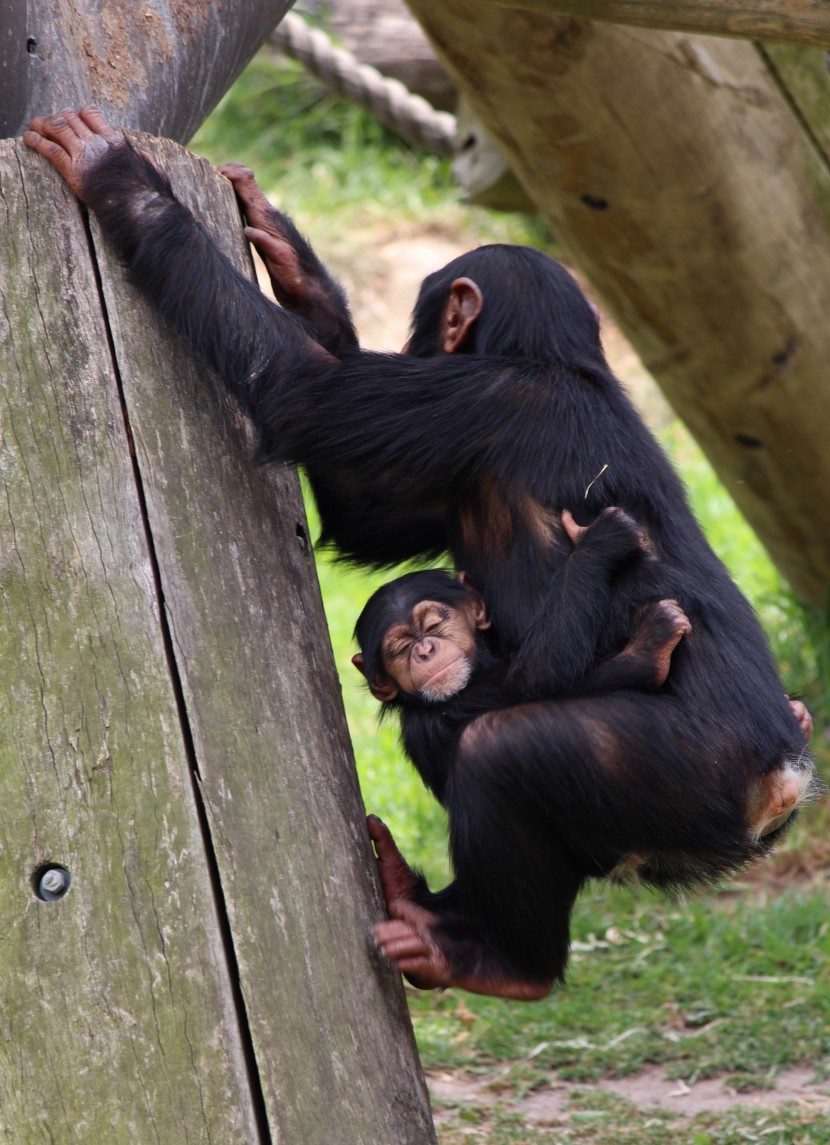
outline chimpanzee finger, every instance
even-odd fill
[[[411,900],[417,881],[416,877],[399,850],[390,831],[376,815],[370,815],[367,819],[367,826],[377,854],[379,874],[386,904],[391,913],[394,904],[396,908],[403,902]]]
[[[111,144],[118,145],[123,139],[122,133],[110,124],[95,105],[86,105],[78,112],[78,117],[82,124],[94,135],[105,139]]]
[[[260,228],[249,226],[244,228],[245,237],[254,245],[270,269],[279,270],[280,284],[287,288],[293,287],[296,291],[301,285],[303,280],[297,255],[289,243]],[[293,276],[293,281],[286,276],[287,271],[289,276]]]
[[[264,196],[256,181],[253,171],[243,164],[235,161],[220,165],[218,169],[219,173],[230,181],[238,198],[244,205]]]
[[[812,736],[813,728],[813,720],[810,711],[803,702],[797,699],[789,699],[789,703],[798,722],[804,736],[805,742],[809,743]]]
[[[431,947],[422,935],[406,924],[399,921],[395,920],[388,922],[380,923],[375,926],[375,937],[379,948],[386,957],[396,962],[403,957],[428,957],[431,952]]]
[[[72,159],[63,146],[44,134],[44,130],[48,130],[40,118],[32,121],[30,129],[24,132],[22,137],[25,144],[44,158],[55,168],[62,177],[68,179],[71,171]]]
[[[252,170],[243,163],[236,161],[230,161],[218,166],[217,170],[232,182],[239,180],[244,181],[254,178]]]
[[[573,545],[576,545],[587,530],[587,526],[581,526],[577,524],[571,512],[567,509],[563,509],[561,513],[561,524],[563,529]]]

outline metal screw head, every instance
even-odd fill
[[[43,873],[38,884],[38,894],[44,901],[54,901],[63,897],[69,888],[70,880],[68,872],[60,868],[51,868]]]

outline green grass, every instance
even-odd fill
[[[454,1118],[442,1124],[439,1138],[443,1145],[600,1145],[703,1145],[744,1145],[748,1142],[757,1142],[761,1145],[826,1145],[830,1138],[830,1117],[811,1108],[793,1104],[781,1110],[756,1110],[738,1107],[721,1114],[704,1114],[688,1119],[658,1110],[650,1111],[646,1116],[629,1102],[609,1094],[576,1090],[569,1096],[565,1116],[542,1120],[529,1126],[524,1118],[500,1104],[491,1109],[460,1110]]]
[[[404,146],[371,115],[329,94],[322,84],[290,60],[278,66],[265,54],[258,55],[191,142],[191,148],[218,161],[236,159],[253,167],[264,185],[278,186],[283,204],[290,213],[298,207],[310,215],[330,215],[334,204],[339,211],[346,207],[383,216],[419,213],[441,205],[452,187],[448,164]]]
[[[489,1099],[440,1108],[442,1143],[596,1142],[605,1145],[731,1145],[753,1140],[773,1145],[826,1145],[830,1140],[829,1116],[798,1105],[763,1111],[738,1108],[688,1119],[657,1111],[642,1112],[621,1099],[588,1086],[602,1077],[630,1075],[655,1064],[687,1083],[725,1073],[739,1093],[771,1085],[779,1072],[801,1062],[823,1079],[830,1069],[830,937],[826,894],[811,881],[767,884],[757,879],[736,884],[726,893],[676,901],[638,890],[596,886],[580,897],[574,917],[574,947],[568,984],[540,1004],[504,1002],[457,993],[411,995],[411,1010],[424,1065],[431,1070],[461,1070],[490,1078]],[[326,243],[347,244],[353,229],[376,226],[389,232],[414,219],[434,229],[463,233],[472,245],[486,239],[528,242],[545,231],[519,219],[488,216],[461,206],[450,182],[447,165],[400,144],[364,113],[334,101],[295,68],[280,70],[262,59],[255,61],[192,144],[216,162],[234,158],[247,162],[326,254]],[[447,877],[444,817],[400,753],[395,726],[377,727],[376,707],[351,664],[353,623],[379,578],[339,566],[320,554],[318,569],[366,804],[388,822],[406,852],[438,884]],[[825,620],[805,614],[790,597],[773,567],[685,430],[675,423],[662,434],[710,539],[761,616],[789,690],[802,693],[814,710],[826,760],[828,640]],[[573,1084],[565,1112],[546,1124],[529,1122],[511,1109],[511,1101],[547,1083],[552,1075]],[[827,857],[822,848],[826,814],[817,809],[806,815],[783,849],[789,868],[812,867]]]
[[[825,895],[813,889],[761,900],[736,896],[716,904],[709,898],[670,903],[641,891],[597,888],[581,897],[574,918],[574,946],[568,984],[543,1003],[519,1004],[452,994],[413,997],[422,1054],[428,1068],[449,1065],[475,1070],[506,1061],[518,1063],[502,1080],[525,1089],[543,1081],[551,1069],[570,1081],[585,1083],[609,1076],[624,1077],[655,1063],[666,1066],[669,1075],[689,1083],[726,1072],[736,1089],[764,1086],[781,1070],[809,1061],[824,1078],[830,1065],[830,950]]]

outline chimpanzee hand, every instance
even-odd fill
[[[77,196],[84,202],[83,187],[86,177],[112,148],[123,145],[124,138],[121,132],[111,127],[95,107],[87,106],[78,111],[66,109],[50,116],[39,116],[32,120],[29,129],[23,135],[23,142],[50,162]]]
[[[270,278],[275,297],[279,303],[309,323],[317,340],[328,352],[337,356],[347,350],[357,348],[358,343],[343,291],[332,278],[290,219],[271,205],[259,187],[251,170],[239,163],[229,163],[219,168],[220,173],[230,181],[247,224],[244,233],[262,258]]]
[[[810,711],[802,701],[797,699],[789,699],[789,703],[802,731],[805,743],[809,743],[812,736],[813,728],[813,721]]]
[[[241,210],[247,222],[244,232],[263,260],[270,277],[276,298],[283,305],[295,310],[312,287],[312,283],[304,272],[297,254],[281,223],[282,217],[271,205],[258,185],[252,171],[242,164],[233,162],[219,167],[219,172],[231,182]]]

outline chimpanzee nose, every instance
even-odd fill
[[[418,660],[424,662],[432,658],[435,653],[437,646],[436,640],[429,638],[425,638],[416,644],[413,649],[413,655]]]

